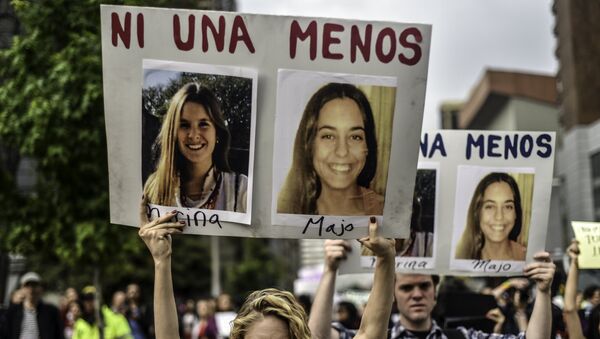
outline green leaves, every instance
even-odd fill
[[[43,267],[58,260],[64,267],[63,271],[83,265],[109,267],[140,251],[142,245],[133,232],[124,232],[124,227],[109,225],[107,165],[103,113],[99,1],[62,0],[47,2],[13,0],[13,5],[25,34],[15,38],[11,48],[0,52],[0,63],[9,67],[0,67],[0,146],[19,150],[21,157],[29,156],[36,160],[36,186],[33,194],[19,191],[14,171],[0,169],[2,184],[0,218],[0,249],[27,255],[33,265]]]

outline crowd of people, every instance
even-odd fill
[[[562,310],[552,303],[551,285],[555,274],[555,266],[546,252],[536,253],[533,262],[527,264],[521,277],[513,277],[498,284],[470,291],[472,296],[457,308],[466,308],[481,296],[494,304],[484,303],[482,317],[490,320],[487,325],[475,316],[462,317],[459,322],[450,323],[450,308],[440,310],[444,295],[457,290],[456,280],[431,275],[395,273],[395,242],[377,235],[377,225],[374,218],[370,221],[368,237],[358,240],[377,257],[372,288],[366,305],[358,305],[348,301],[333,303],[338,265],[346,258],[351,247],[346,240],[325,240],[325,268],[311,304],[288,292],[270,288],[251,293],[238,309],[230,296],[224,293],[217,298],[184,299],[177,303],[174,296],[170,264],[172,249],[171,235],[181,232],[182,224],[172,221],[172,213],[151,221],[147,219],[145,200],[141,207],[140,235],[150,251],[155,263],[154,304],[142,303],[140,285],[134,284],[113,293],[109,304],[100,306],[96,289],[91,285],[79,290],[68,288],[63,295],[58,308],[42,301],[43,286],[42,277],[31,271],[20,278],[20,287],[11,294],[11,304],[0,320],[0,338],[23,338],[122,339],[157,338],[212,339],[223,338],[242,339],[279,338],[283,339],[338,338],[422,338],[426,339],[481,338],[581,338],[600,339],[600,285],[589,286],[582,294],[578,290],[578,244],[574,240],[567,250],[571,262],[564,290]]]
[[[19,287],[11,293],[9,306],[0,319],[0,338],[5,339],[63,339],[149,339],[154,338],[153,315],[151,307],[142,302],[140,286],[135,283],[128,284],[124,290],[118,290],[113,293],[109,303],[100,306],[98,290],[93,286],[86,286],[79,291],[72,287],[67,288],[60,298],[59,304],[55,306],[42,300],[44,282],[36,272],[28,272],[21,277]]]
[[[566,286],[564,308],[563,313],[553,305],[551,287],[555,272],[555,266],[547,252],[535,253],[533,261],[526,265],[523,272],[524,278],[512,278],[493,288],[487,288],[481,291],[494,300],[496,307],[486,310],[485,317],[491,320],[493,325],[488,332],[475,327],[460,326],[453,328],[443,328],[445,324],[436,322],[434,312],[440,287],[440,277],[433,275],[395,273],[395,242],[391,239],[384,239],[377,235],[377,221],[372,217],[369,227],[369,237],[358,240],[377,256],[372,289],[362,314],[351,317],[347,309],[336,312],[337,319],[333,318],[333,299],[338,265],[346,258],[350,246],[345,240],[327,240],[325,244],[325,268],[309,312],[288,292],[272,289],[267,289],[250,294],[231,323],[231,339],[269,338],[296,339],[319,338],[430,338],[525,338],[555,338],[559,337],[598,338],[600,330],[597,320],[600,307],[591,300],[587,301],[593,309],[586,318],[580,318],[576,309],[576,284],[578,250],[575,243],[568,249],[572,262]],[[183,225],[172,220],[175,214],[168,214],[152,221],[148,220],[146,207],[143,201],[140,214],[141,222],[140,235],[151,252],[155,265],[155,278],[154,295],[157,338],[178,338],[179,317],[173,292],[173,283],[171,273],[172,235],[180,233]]]

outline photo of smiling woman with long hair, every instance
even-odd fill
[[[516,179],[511,174],[499,172],[491,172],[483,177],[476,186],[469,205],[466,220],[466,225],[456,248],[456,259],[503,260],[524,261],[526,254],[526,241],[528,229],[528,221],[530,214],[530,208],[524,208],[524,204],[530,207],[532,186],[524,184],[525,194],[530,198],[523,199],[523,195]],[[520,174],[522,182],[533,182],[533,174]]]
[[[144,186],[144,193],[151,204],[241,212],[246,212],[246,195],[248,179],[245,175],[231,171],[228,156],[231,136],[218,99],[210,89],[196,82],[190,82],[181,87],[172,97],[162,123],[156,142],[160,150],[155,170],[147,179]]]
[[[343,83],[328,83],[320,88],[311,96],[306,105],[294,140],[292,163],[282,188],[279,193],[277,203],[277,212],[293,214],[346,215],[383,215],[384,196],[373,189],[372,184],[378,168],[378,144],[375,121],[372,106],[364,92],[355,85]],[[387,157],[383,163],[387,164]]]

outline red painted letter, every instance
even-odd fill
[[[234,54],[236,49],[238,41],[243,41],[249,51],[253,54],[255,53],[255,49],[244,22],[242,17],[238,15],[234,19],[232,30],[232,35],[230,40],[229,51],[230,53]]]
[[[328,59],[336,59],[338,60],[343,58],[343,55],[339,53],[332,53],[329,48],[331,44],[340,44],[340,39],[332,36],[333,32],[344,32],[344,27],[338,24],[326,23],[323,27],[323,33],[322,52],[323,58]]]
[[[370,60],[371,37],[372,33],[372,24],[367,24],[365,28],[365,33],[364,42],[361,38],[359,30],[357,26],[353,25],[351,28],[351,43],[350,41],[351,62],[353,63],[356,61],[357,49],[359,49],[366,63]]]
[[[378,35],[376,43],[376,54],[379,60],[384,63],[388,63],[394,59],[396,48],[396,44],[395,33],[393,29],[389,28],[384,28]],[[390,45],[388,53],[383,52],[383,45],[385,37],[389,38]]]
[[[207,30],[210,28],[213,37],[216,45],[217,51],[221,52],[224,47],[225,22],[225,18],[222,16],[219,17],[219,29],[217,30],[211,20],[207,15],[203,15],[201,24],[202,30],[202,38],[203,40],[202,45],[202,49],[205,53],[208,49],[208,41]]]
[[[299,39],[303,41],[309,38],[310,42],[310,59],[313,60],[316,58],[317,50],[317,26],[316,21],[311,21],[308,26],[305,33],[303,32],[298,22],[294,20],[291,25],[290,30],[290,39],[289,43],[290,49],[290,58],[294,59],[296,55],[297,45],[297,40]]]
[[[125,27],[122,26],[117,13],[113,12],[111,15],[112,39],[112,43],[115,48],[118,44],[118,37],[120,38],[124,45],[126,49],[130,49],[131,25],[131,13],[127,12],[125,15]]]
[[[138,44],[140,48],[144,48],[144,18],[142,13],[137,14],[137,28],[136,26],[137,34]]]
[[[406,65],[412,66],[419,62],[422,55],[422,52],[419,44],[422,40],[422,36],[420,32],[417,28],[413,27],[406,29],[400,34],[399,41],[401,46],[408,48],[413,50],[413,54],[412,58],[408,58],[402,53],[399,54],[398,58],[400,62]],[[414,36],[415,42],[416,43],[408,42],[408,38],[410,35]]]
[[[181,30],[180,23],[178,15],[174,15],[173,19],[174,35],[174,40],[176,45],[178,49],[183,51],[187,51],[191,50],[194,46],[195,26],[195,17],[193,14],[188,16],[188,38],[186,42],[183,42],[181,38]]]

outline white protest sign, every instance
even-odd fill
[[[575,236],[579,243],[580,254],[578,260],[579,268],[584,269],[595,269],[600,268],[600,223],[596,222],[590,222],[572,221],[571,223]]]
[[[415,204],[411,225],[411,235],[408,239],[396,242],[397,248],[396,268],[398,272],[407,272],[470,275],[498,275],[521,274],[526,261],[532,259],[534,253],[544,249],[552,184],[555,132],[545,132],[441,130],[424,133],[421,139],[419,165],[416,188],[423,191],[415,191]],[[354,243],[352,254],[339,270],[343,273],[361,273],[373,270],[375,259],[358,246]],[[434,222],[423,217],[424,196],[428,194],[427,189],[436,191],[435,203],[429,203],[434,209],[426,214],[434,216]],[[436,175],[435,185],[430,178],[428,187],[421,185],[426,168],[435,169]]]
[[[399,237],[409,235],[407,226],[410,213],[420,131],[426,84],[431,29],[428,25],[242,14],[238,13],[101,5],[104,94],[109,166],[111,223],[137,226],[140,195],[144,194],[150,203],[149,213],[154,217],[178,209],[176,219],[186,221],[185,233],[234,236],[300,238],[357,238],[367,235],[368,216],[377,215],[385,235]],[[312,173],[313,178],[302,195],[288,194],[286,178]],[[307,104],[330,88],[343,89],[341,96],[326,97],[315,110],[309,110]],[[278,199],[294,206],[297,197],[311,208],[294,211],[279,206]],[[352,116],[323,121],[349,103]],[[307,134],[304,152],[294,148],[295,136]],[[294,158],[308,159],[304,168],[294,166]],[[313,124],[300,123],[313,118]],[[334,133],[322,133],[323,127]]]

